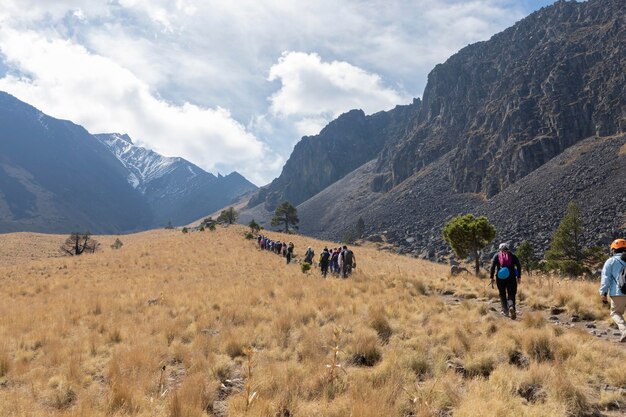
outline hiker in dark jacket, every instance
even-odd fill
[[[494,255],[490,271],[490,279],[493,288],[494,278],[494,272],[497,277],[497,283],[502,309],[503,316],[509,316],[513,319],[517,318],[515,298],[516,299],[517,286],[521,281],[521,265],[518,259],[510,250],[508,243],[500,244],[498,252]]]
[[[294,246],[295,245],[291,242],[290,242],[287,248],[286,257],[286,263],[288,264],[290,263],[293,256]]]
[[[319,262],[320,264],[321,272],[323,277],[326,278],[328,272],[331,255],[330,254],[328,248],[325,247],[320,256]]]
[[[304,262],[307,263],[309,263],[311,266],[313,263],[313,259],[315,255],[315,254],[312,248],[309,246],[305,254]]]
[[[342,278],[347,278],[351,274],[355,261],[355,257],[352,251],[345,246],[343,246],[343,249],[339,256],[340,256],[341,274]]]

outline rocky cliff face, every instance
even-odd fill
[[[389,111],[366,116],[362,110],[353,110],[340,116],[323,129],[319,135],[304,137],[295,147],[280,176],[250,200],[248,208],[264,203],[265,209],[272,211],[277,205],[286,200],[296,205],[311,197],[363,164],[375,158],[379,153],[385,144],[395,143],[407,134],[413,125],[420,107],[420,100],[415,100],[412,104],[399,106]]]
[[[354,225],[359,216],[365,220],[367,232],[372,238],[390,243],[400,252],[437,260],[443,260],[451,251],[440,236],[443,224],[455,215],[466,213],[486,215],[499,231],[496,240],[517,243],[528,239],[540,253],[548,247],[550,237],[558,225],[569,201],[575,201],[580,205],[587,229],[584,239],[586,245],[606,245],[614,236],[626,234],[624,219],[625,191],[619,184],[626,151],[626,9],[623,0],[591,0],[581,3],[560,1],[531,15],[488,41],[468,46],[431,71],[417,118],[402,140],[387,143],[376,160],[359,168],[300,205],[301,232],[339,241]]]
[[[376,168],[381,175],[373,184],[376,190],[390,190],[446,153],[453,152],[447,174],[455,191],[481,193],[491,197],[536,169],[578,141],[594,135],[606,136],[626,131],[626,39],[624,0],[591,0],[583,3],[562,1],[536,12],[489,40],[466,47],[430,72],[418,118],[418,126],[410,136],[396,144],[388,144]]]

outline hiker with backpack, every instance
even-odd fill
[[[351,274],[355,261],[355,257],[352,251],[345,246],[343,246],[343,249],[340,255],[341,273],[342,278],[347,278]]]
[[[624,314],[626,310],[626,267],[626,239],[616,239],[610,244],[611,256],[604,264],[601,275],[601,283],[599,291],[603,304],[608,304],[610,300],[610,315],[616,324],[621,333],[620,342],[626,342],[626,322],[624,318]]]
[[[286,254],[286,263],[288,264],[290,263],[293,256],[294,249],[294,245],[291,241],[287,247]]]
[[[309,246],[305,254],[304,261],[305,263],[309,263],[311,266],[313,263],[313,259],[315,255],[313,249]]]
[[[327,247],[326,246],[320,255],[319,262],[321,270],[322,275],[325,279],[327,276],[331,255]]]
[[[494,283],[494,272],[497,277],[496,281],[499,293],[502,309],[501,314],[515,320],[517,315],[515,302],[518,284],[521,282],[521,265],[517,257],[511,251],[508,243],[503,243],[499,245],[498,252],[494,255],[490,271],[490,279],[492,287]]]

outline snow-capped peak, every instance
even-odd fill
[[[177,157],[166,157],[148,149],[134,145],[129,135],[114,133],[112,134],[102,134],[94,135],[98,140],[106,146],[129,171],[128,180],[129,184],[144,193],[149,183],[170,173],[178,167],[182,165],[187,165],[189,179],[198,175],[192,168],[193,165],[181,158]]]

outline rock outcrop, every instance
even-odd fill
[[[416,120],[416,116],[420,108],[421,100],[415,100],[409,105],[400,105],[389,111],[366,116],[362,110],[353,110],[342,115],[328,125],[317,136],[305,136],[295,147],[280,176],[251,199],[248,209],[263,203],[266,210],[272,211],[284,200],[296,205],[308,199],[343,177],[350,172],[377,156],[385,144],[392,144],[403,138],[410,131]]]

